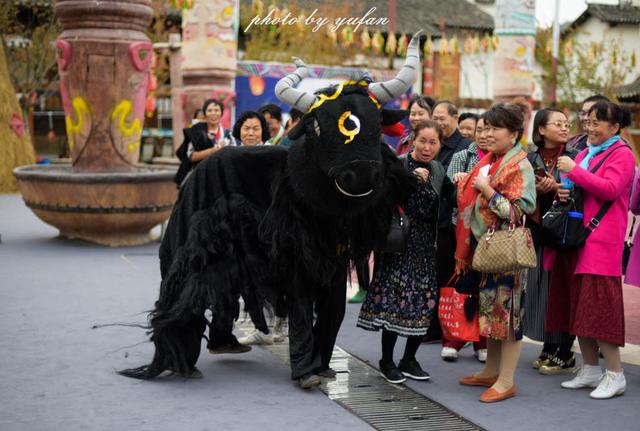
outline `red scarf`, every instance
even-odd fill
[[[456,228],[456,272],[461,272],[470,268],[473,256],[473,251],[471,243],[471,221],[475,219],[483,224],[486,232],[493,223],[499,221],[497,215],[488,208],[490,202],[472,186],[473,180],[477,177],[481,168],[487,165],[491,166],[488,173],[491,187],[511,201],[521,197],[524,185],[522,173],[519,167],[519,162],[527,157],[525,151],[521,150],[514,154],[508,153],[494,160],[495,156],[491,152],[482,158],[469,175],[458,184],[458,218]],[[480,206],[476,215],[476,205]],[[506,155],[510,158],[505,160]]]

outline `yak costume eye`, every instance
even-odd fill
[[[314,126],[314,130],[317,136],[319,137],[320,135],[320,129],[318,121],[314,117],[314,123],[313,121]]]
[[[340,132],[347,137],[347,140],[343,143],[347,144],[353,141],[355,137],[360,131],[360,120],[355,115],[351,114],[351,111],[345,111],[341,116],[338,121],[338,128]],[[347,119],[351,120],[355,124],[355,128],[350,130],[344,125]]]

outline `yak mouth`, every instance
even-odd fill
[[[342,188],[340,186],[336,180],[334,178],[334,182],[335,186],[339,192],[346,196],[351,197],[365,197],[371,194],[374,190],[373,188],[366,192],[357,194],[353,194],[346,191]]]

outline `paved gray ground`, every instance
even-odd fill
[[[539,355],[540,346],[525,343],[516,376],[517,397],[490,405],[477,401],[484,388],[472,388],[461,386],[457,382],[461,377],[477,371],[483,366],[473,357],[473,348],[463,349],[457,362],[453,363],[445,362],[439,358],[441,346],[436,344],[422,344],[416,357],[431,375],[431,382],[407,381],[409,386],[481,426],[492,431],[505,430],[509,431],[572,430],[640,430],[638,410],[640,403],[640,366],[624,365],[627,382],[627,393],[623,396],[608,400],[591,400],[588,389],[573,391],[560,388],[560,382],[566,380],[568,376],[543,376],[529,365]],[[355,327],[360,305],[348,304],[347,313],[337,343],[353,355],[370,362],[376,369],[380,354],[380,333],[365,331]],[[403,355],[405,339],[399,339],[395,351],[396,362]]]
[[[289,368],[269,352],[259,348],[240,356],[203,354],[198,364],[205,376],[202,380],[175,379],[168,381],[142,382],[118,376],[114,370],[147,363],[153,354],[150,343],[132,346],[146,340],[142,328],[110,327],[92,330],[93,324],[116,322],[145,322],[145,315],[140,312],[151,307],[157,296],[159,277],[157,258],[157,243],[134,248],[112,249],[56,239],[57,231],[41,222],[26,208],[18,195],[0,195],[0,329],[0,431],[61,430],[102,430],[119,429],[142,430],[283,430],[306,429],[329,430],[368,430],[369,426],[317,391],[303,392],[289,381]]]

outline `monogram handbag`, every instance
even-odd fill
[[[524,226],[524,219],[520,226],[515,222],[511,221],[507,229],[496,229],[496,223],[494,223],[483,238],[479,242],[474,253],[472,264],[472,268],[477,271],[484,273],[500,273],[513,272],[528,268],[533,268],[537,267],[537,259],[533,242],[530,230]]]
[[[384,247],[380,251],[387,253],[401,254],[405,251],[409,235],[410,225],[410,220],[401,207],[397,207],[392,217],[390,229],[388,233]]]

